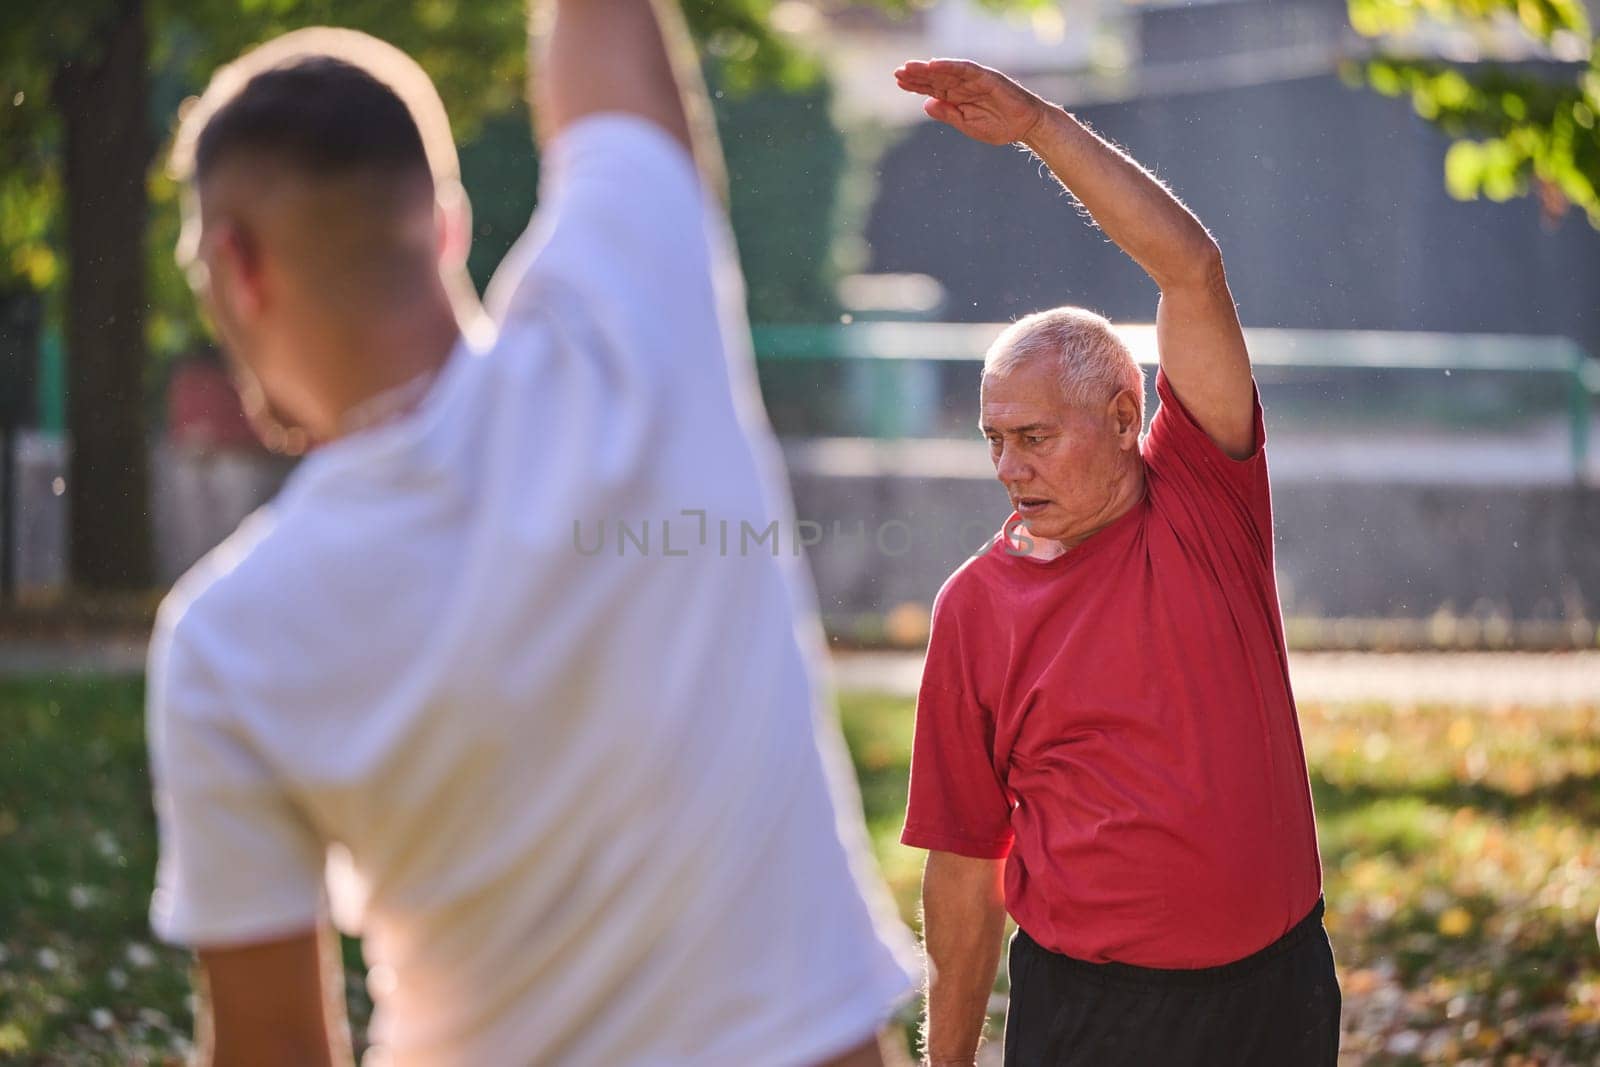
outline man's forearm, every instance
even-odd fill
[[[1079,201],[1101,229],[1163,289],[1208,281],[1218,257],[1215,245],[1202,224],[1170,191],[1126,154],[1105,141],[1060,107],[1045,102],[1038,120],[1022,141]]]
[[[602,111],[630,112],[655,121],[689,149],[707,186],[726,201],[725,168],[707,93],[677,0],[530,0],[530,46],[535,123],[541,144],[546,143],[562,128],[586,114]]]
[[[924,939],[928,962],[928,980],[925,1037],[926,1062],[934,1067],[969,1067],[974,1061],[987,1014],[987,1006],[998,966],[1005,915],[999,877],[1003,862],[975,860],[935,852],[930,855],[923,882]]]
[[[354,1062],[346,1014],[343,970],[339,938],[325,922],[315,929],[278,940],[221,948],[200,948],[196,987],[199,1003],[196,1009],[196,1062],[204,1067],[271,1067],[290,1063],[318,1067],[347,1067]]]

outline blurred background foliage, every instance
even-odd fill
[[[148,588],[151,584],[146,448],[170,361],[208,342],[171,252],[177,234],[179,193],[165,173],[165,152],[182,100],[202,90],[211,71],[254,44],[296,27],[329,22],[371,31],[414,55],[432,75],[452,117],[477,218],[471,269],[480,287],[527,219],[536,195],[537,165],[525,104],[525,0],[48,0],[0,5],[0,307],[25,303],[37,309],[15,319],[40,322],[64,352],[70,465],[66,483],[71,581],[82,589]],[[1374,41],[1375,56],[1349,73],[1378,92],[1409,97],[1416,111],[1455,138],[1444,167],[1447,189],[1458,198],[1537,196],[1548,219],[1575,205],[1600,229],[1600,60],[1582,0],[1347,0],[1351,25]],[[832,121],[833,89],[819,58],[776,28],[779,0],[686,0],[685,14],[703,48],[732,179],[731,216],[742,254],[751,318],[758,322],[838,322],[835,282],[851,260],[854,219],[847,175],[872,164]],[[987,9],[1053,9],[1056,0],[978,0]],[[0,366],[16,352],[38,351],[36,338],[2,336]],[[889,15],[926,6],[925,0],[866,0]],[[4,377],[12,394],[28,387],[8,370]]]
[[[150,158],[146,163],[151,213],[146,251],[149,291],[146,333],[156,380],[166,361],[205,339],[186,285],[171,259],[178,226],[178,190],[165,172],[165,154],[182,100],[202,90],[211,70],[256,43],[300,26],[328,23],[360,28],[391,41],[417,58],[433,78],[453,120],[476,220],[471,271],[480,288],[530,216],[537,182],[537,161],[524,100],[526,57],[523,0],[492,0],[469,4],[443,0],[200,0],[149,4],[144,13],[149,33]],[[734,184],[732,214],[750,277],[750,309],[756,318],[806,321],[833,317],[828,242],[844,147],[829,117],[830,93],[819,64],[769,27],[770,0],[702,0],[684,5],[693,30],[703,45]],[[113,0],[90,0],[69,5],[9,6],[0,19],[0,64],[6,72],[0,122],[0,291],[31,290],[54,300],[66,275],[61,216],[60,115],[51,95],[60,68],[94,55],[101,26],[117,14]]]
[[[212,71],[256,43],[304,25],[335,24],[372,32],[412,54],[433,77],[452,119],[476,216],[471,271],[480,288],[529,217],[537,188],[537,162],[526,105],[526,3],[518,0],[76,0],[72,3],[0,4],[0,302],[37,302],[46,333],[65,337],[71,469],[67,478],[71,580],[81,589],[144,588],[151,583],[144,442],[159,415],[160,393],[171,362],[210,340],[172,255],[179,225],[179,192],[165,172],[165,156],[183,99],[202,91]],[[686,0],[685,15],[703,50],[732,178],[731,215],[743,255],[751,314],[757,320],[822,321],[835,318],[833,234],[846,148],[831,119],[829,86],[818,61],[772,27],[773,0]],[[134,148],[94,154],[109,132],[136,126],[140,99],[146,128],[131,131]],[[69,167],[72,144],[91,146],[89,165]],[[22,353],[36,346],[29,338],[7,337],[5,347]],[[885,11],[907,10],[907,0],[879,0]],[[104,206],[119,200],[131,209],[112,213],[109,227]],[[75,237],[67,220],[82,219]]]
[[[1546,218],[1560,217],[1571,205],[1584,211],[1591,225],[1600,230],[1600,54],[1586,10],[1580,0],[1348,0],[1353,29],[1377,42],[1379,54],[1351,74],[1385,96],[1409,96],[1416,113],[1455,139],[1446,157],[1444,180],[1450,195],[1465,200],[1484,197],[1497,202],[1528,194],[1538,195]],[[1431,30],[1455,36],[1449,47],[1466,60],[1490,51],[1518,31],[1538,46],[1542,62],[1452,62],[1416,56],[1418,36]]]

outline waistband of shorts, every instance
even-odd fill
[[[1052,951],[1040,945],[1019,927],[1016,936],[1031,951],[1047,957],[1053,965],[1091,979],[1111,983],[1161,987],[1210,986],[1234,983],[1250,976],[1278,958],[1292,951],[1321,929],[1325,906],[1323,898],[1319,897],[1310,912],[1281,937],[1257,952],[1230,963],[1205,968],[1183,969],[1150,968],[1116,962],[1094,963]]]

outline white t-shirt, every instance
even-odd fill
[[[770,435],[754,391],[740,281],[725,222],[679,143],[646,120],[610,113],[578,121],[547,152],[544,204],[489,289],[499,337],[482,351],[459,345],[417,411],[315,450],[278,495],[180,582],[160,610],[150,661],[149,728],[162,849],[151,917],[164,939],[195,945],[243,943],[296,932],[318,920],[326,897],[341,928],[362,934],[375,1008],[372,1061],[388,1064],[781,1065],[813,1063],[868,1038],[910,990],[909,945],[864,857],[859,805],[832,719],[818,713],[820,640]]]

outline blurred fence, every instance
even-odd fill
[[[1363,633],[1400,634],[1391,644],[1448,645],[1591,647],[1600,639],[1600,467],[1591,448],[1600,393],[1600,368],[1574,343],[1562,338],[1260,329],[1246,331],[1269,429],[1280,594],[1292,630],[1312,645],[1372,643]],[[1006,516],[1008,505],[977,432],[982,354],[1004,324],[948,324],[895,321],[817,327],[767,326],[754,332],[767,408],[784,445],[798,516],[832,531],[868,531],[867,537],[828,536],[808,549],[823,609],[835,631],[870,634],[898,618],[910,634],[944,579]],[[1119,326],[1151,379],[1157,361],[1154,326]]]
[[[1591,446],[1600,388],[1600,366],[1567,338],[1398,332],[1253,329],[1246,334],[1272,435],[1276,476],[1375,477],[1413,481],[1541,483],[1596,480]],[[754,331],[764,393],[776,430],[785,438],[975,438],[978,417],[978,382],[983,352],[1005,324],[866,322],[833,326],[763,326]],[[1151,378],[1158,356],[1154,325],[1118,326]]]
[[[1266,411],[1273,478],[1279,586],[1291,630],[1312,645],[1372,644],[1349,620],[1381,620],[1389,632],[1421,635],[1398,643],[1439,644],[1442,632],[1470,645],[1594,646],[1600,637],[1600,468],[1593,446],[1600,371],[1574,343],[1559,338],[1250,329],[1248,338]],[[754,336],[765,403],[783,443],[799,519],[828,534],[806,545],[823,611],[835,632],[870,637],[897,618],[912,641],[942,580],[1004,520],[1008,507],[976,430],[982,353],[1003,325],[878,321],[836,326],[764,326]],[[273,491],[285,470],[279,462],[215,463],[156,444],[152,506],[163,577],[169,580]],[[15,571],[23,588],[58,588],[64,575],[65,443],[58,434],[31,432],[18,441]],[[1154,327],[1119,326],[1150,376],[1156,360]]]

